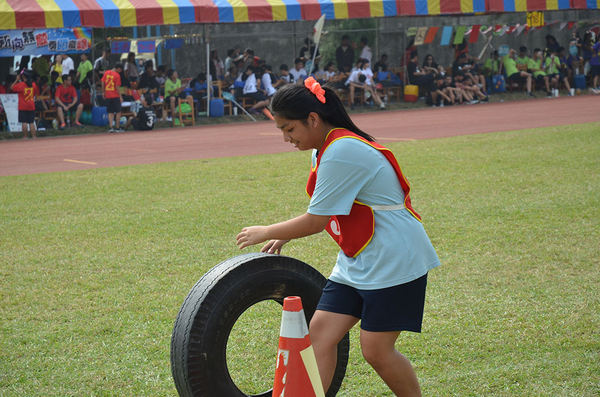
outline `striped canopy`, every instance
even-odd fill
[[[323,14],[329,19],[336,19],[417,15],[462,14],[577,9],[600,9],[600,0],[0,0],[0,30],[39,28],[102,27],[117,27],[201,23],[219,23],[312,20],[316,20]]]

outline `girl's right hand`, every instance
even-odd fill
[[[282,248],[286,243],[290,241],[291,240],[270,240],[261,250],[260,252],[262,252],[274,254],[280,254]]]

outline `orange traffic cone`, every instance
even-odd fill
[[[274,397],[325,397],[313,349],[311,343],[300,297],[286,297],[284,301],[277,362],[274,385],[272,395]]]

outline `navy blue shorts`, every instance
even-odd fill
[[[361,329],[372,332],[406,331],[421,332],[427,281],[427,273],[423,276],[407,283],[387,288],[374,290],[359,290],[349,286],[328,280],[316,310],[318,310],[348,315],[361,319]]]

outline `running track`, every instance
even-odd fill
[[[12,140],[0,143],[0,176],[55,172],[209,158],[278,153],[297,150],[283,142],[281,134],[270,121],[255,123],[238,123],[196,127],[165,129],[149,132],[130,132],[118,134],[104,134],[56,137],[33,140]],[[572,98],[566,97],[547,99],[528,100],[466,106],[378,112],[359,114],[352,116],[358,126],[376,137],[380,143],[407,140],[424,139],[532,128],[596,122],[600,122],[600,96],[585,95]]]

